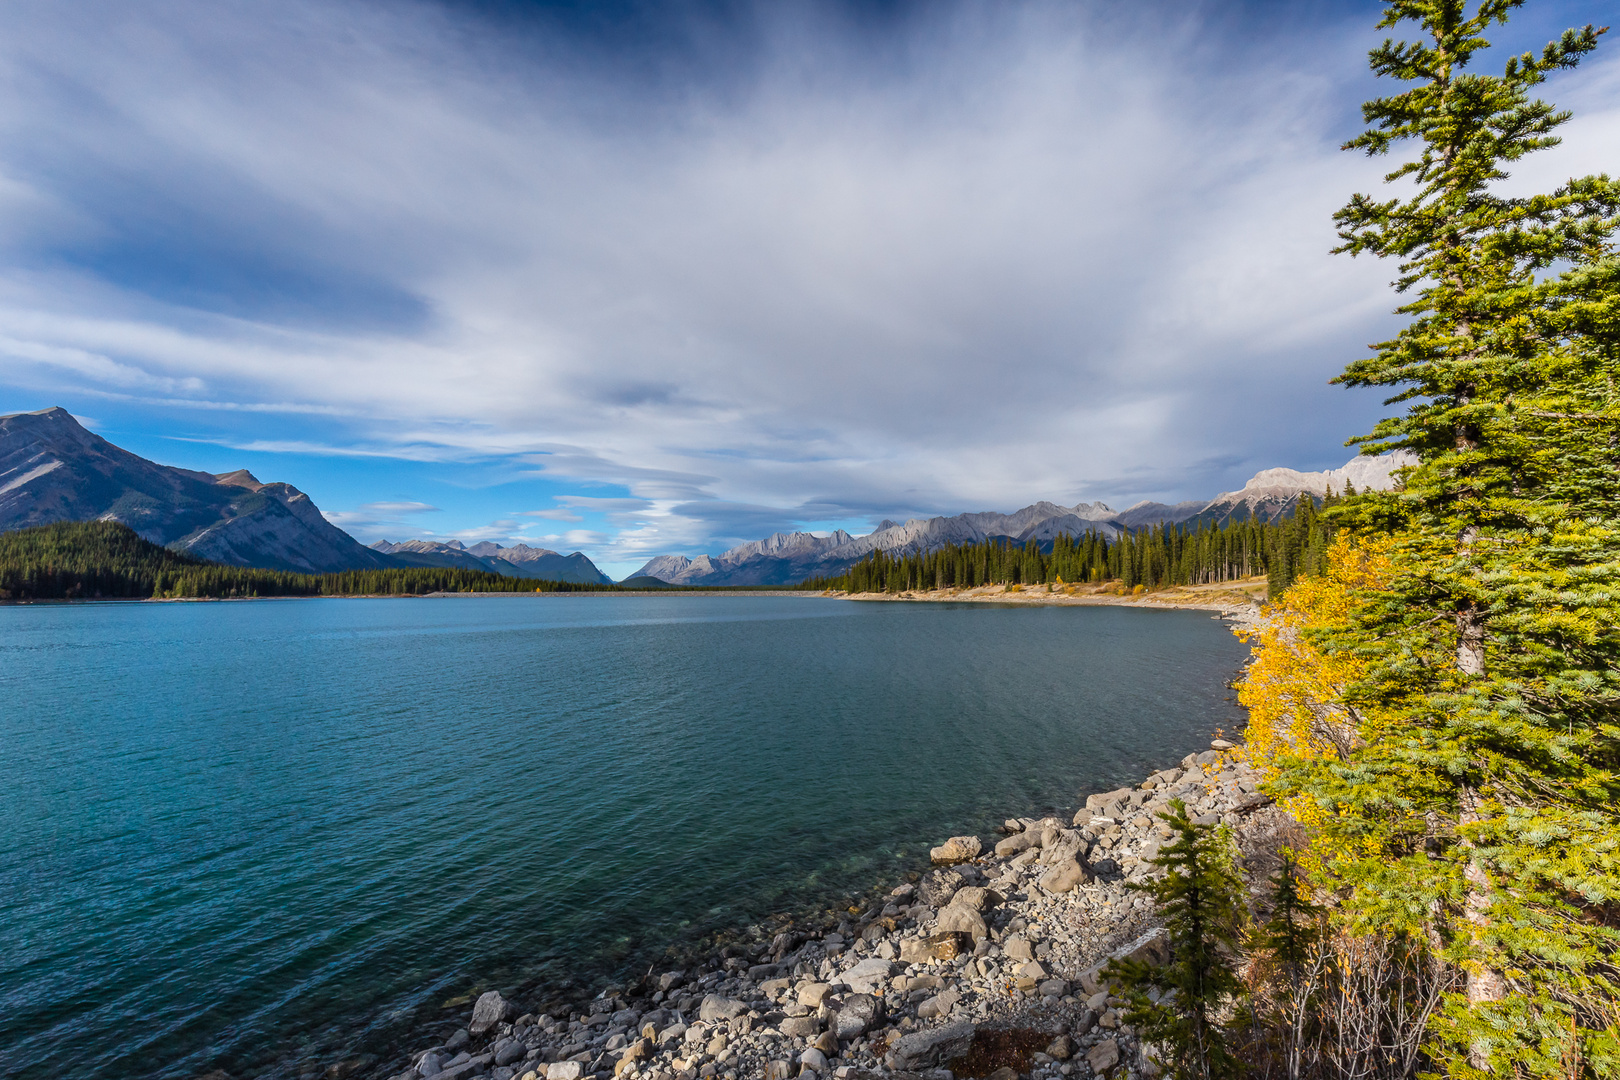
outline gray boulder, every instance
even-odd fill
[[[833,1016],[830,1028],[840,1042],[847,1042],[858,1037],[876,1025],[882,1016],[882,1002],[871,994],[852,994],[845,998],[843,1004]]]
[[[976,1028],[972,1023],[962,1022],[919,1031],[905,1035],[894,1044],[891,1053],[891,1067],[899,1072],[937,1067],[950,1060],[966,1054],[971,1046]]]
[[[709,1022],[732,1019],[748,1012],[748,1006],[743,1002],[715,994],[707,994],[702,1002],[699,1011],[699,1017],[702,1021]]]
[[[471,1034],[480,1034],[489,1030],[502,1021],[506,1016],[509,1005],[498,991],[492,990],[481,995],[476,1002],[468,1029]]]
[[[1039,887],[1050,893],[1057,894],[1070,891],[1086,881],[1086,871],[1076,860],[1069,859],[1047,870],[1038,881]]]
[[[886,984],[892,973],[892,963],[880,957],[872,957],[862,961],[842,976],[842,980],[853,989],[864,994],[872,993]]]
[[[967,933],[977,942],[989,936],[988,928],[982,916],[970,907],[953,903],[940,911],[936,919],[936,930],[941,933],[948,932]]]
[[[947,905],[958,890],[966,884],[964,877],[957,870],[945,869],[926,875],[921,881],[918,892],[923,902],[933,908],[941,908]]]
[[[980,886],[968,886],[959,890],[952,899],[953,904],[968,907],[981,912],[1001,901],[999,894],[987,888]]]

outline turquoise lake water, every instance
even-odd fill
[[[190,1077],[218,1067],[236,1076],[297,1076],[302,1066],[388,1046],[447,999],[474,990],[643,970],[669,941],[850,895],[926,862],[926,847],[960,831],[987,833],[1006,816],[1074,807],[1084,793],[1135,781],[1237,725],[1229,689],[1246,649],[1206,612],[849,602],[820,598],[717,595],[0,606],[0,1075],[22,1078]]]

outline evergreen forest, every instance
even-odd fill
[[[209,562],[147,542],[126,526],[116,522],[65,522],[0,533],[0,600],[299,597],[359,595],[419,595],[437,592],[512,592],[535,593],[617,591],[617,586],[531,580],[455,568],[393,568],[310,574],[230,566]]]
[[[1295,513],[1266,522],[1252,516],[1218,524],[1162,525],[1127,532],[1115,539],[1093,530],[1077,538],[1059,534],[1046,549],[1034,539],[1021,545],[1005,538],[948,546],[934,551],[893,554],[878,550],[838,577],[805,582],[804,588],[832,588],[858,593],[967,588],[989,585],[1035,585],[1116,582],[1128,590],[1226,582],[1267,574],[1271,595],[1278,596],[1301,575],[1319,571],[1333,532],[1327,514],[1341,499],[1330,491],[1320,505],[1307,495],[1300,498]]]

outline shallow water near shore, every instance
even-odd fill
[[[813,596],[605,596],[0,607],[0,1076],[66,1078],[297,1075],[301,1066],[387,1046],[445,1001],[478,989],[645,970],[667,943],[776,912],[824,905],[926,862],[927,846],[957,831],[988,833],[1004,816],[1074,806],[1082,793],[1125,784],[1206,745],[1212,729],[1237,721],[1227,687],[1246,650],[1209,612],[852,603]]]

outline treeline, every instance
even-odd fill
[[[618,591],[618,586],[531,580],[457,568],[422,567],[375,569],[316,574],[237,567],[213,563],[147,542],[126,526],[115,522],[66,522],[0,533],[0,600],[127,598],[226,598],[367,595],[419,595],[437,592],[579,592]]]
[[[1340,499],[1330,491],[1320,507],[1311,497],[1302,497],[1294,514],[1267,523],[1253,516],[1221,524],[1159,525],[1128,532],[1115,539],[1093,530],[1077,538],[1059,534],[1047,552],[1034,540],[1020,546],[1004,538],[944,547],[933,552],[896,554],[877,550],[840,577],[807,582],[805,587],[841,589],[852,592],[884,592],[975,587],[987,585],[1119,582],[1126,589],[1214,583],[1268,574],[1273,597],[1279,595],[1300,576],[1319,570],[1332,533],[1322,512]]]

